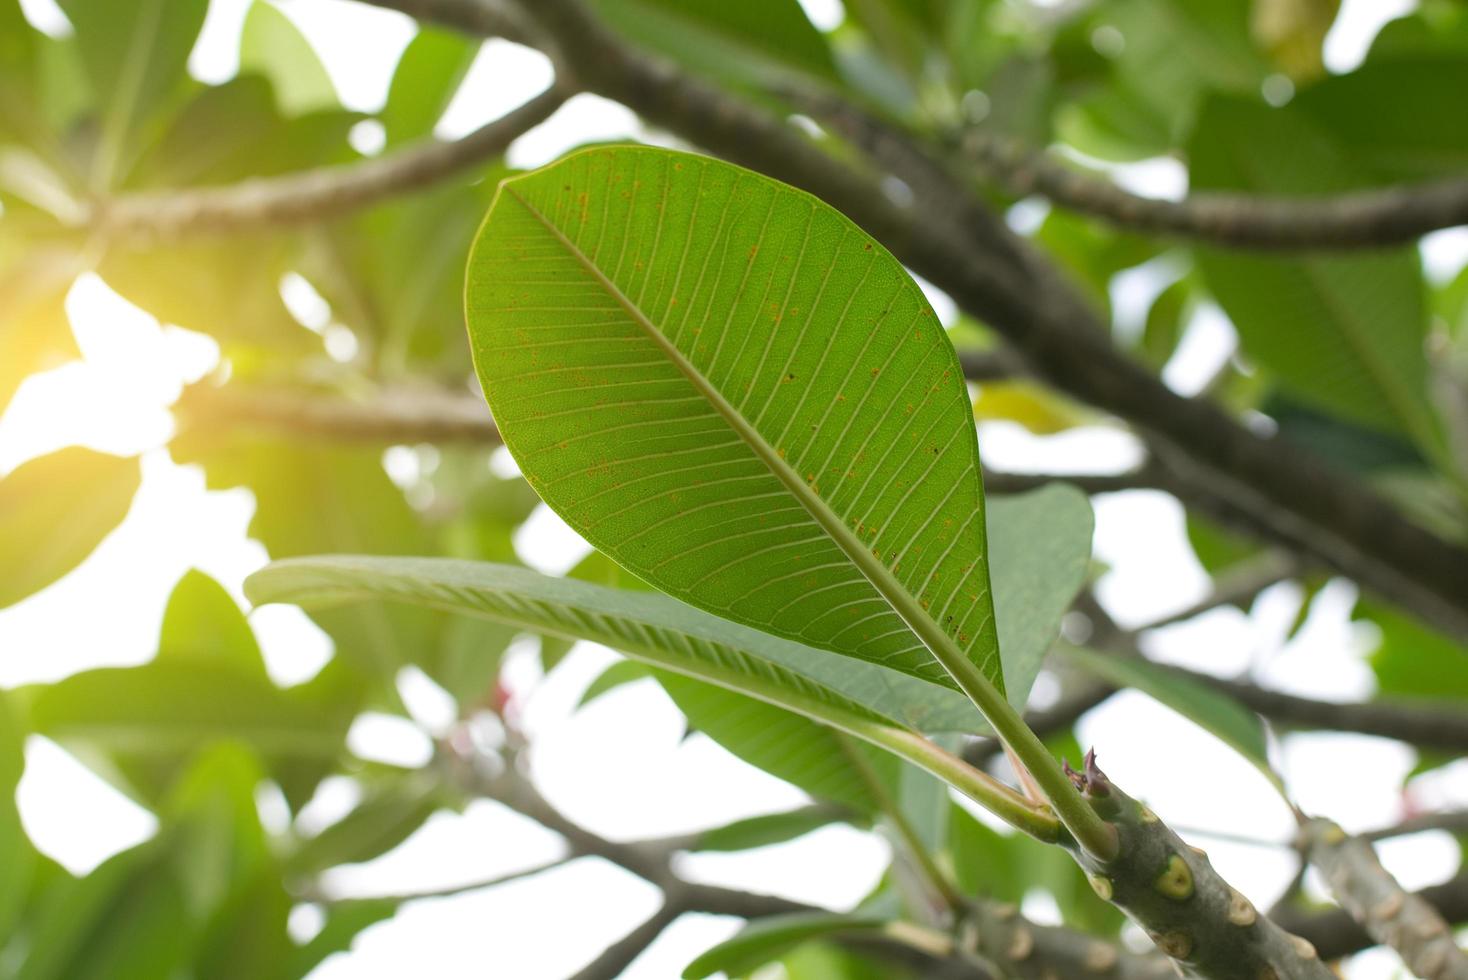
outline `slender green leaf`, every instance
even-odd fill
[[[695,850],[705,852],[721,852],[738,851],[786,842],[842,819],[847,816],[841,808],[825,804],[814,804],[791,810],[748,818],[704,831],[698,835]]]
[[[330,76],[308,40],[287,16],[268,0],[254,0],[246,17],[240,41],[240,74],[258,72],[271,80],[280,109],[289,116],[338,107],[338,97]]]
[[[519,567],[435,559],[328,556],[280,561],[247,578],[246,590],[253,602],[296,602],[314,609],[356,599],[389,598],[482,616],[508,625],[570,639],[585,639],[607,645],[643,662],[681,672],[678,658],[686,658],[690,643],[712,642],[745,658],[813,682],[868,710],[911,727],[929,731],[985,731],[977,710],[959,693],[889,670],[810,648],[715,617],[654,592],[611,589],[572,579],[554,579]]]
[[[56,581],[83,561],[125,516],[140,482],[139,462],[77,448],[69,448],[25,463],[0,480],[0,554],[9,556],[0,569],[0,608],[8,606]]]
[[[837,74],[824,36],[812,25],[797,0],[744,0],[735,4],[722,0],[594,0],[599,12],[609,23],[639,43],[658,50],[700,72],[731,82],[767,82],[793,70],[830,78]]]
[[[445,803],[444,794],[436,778],[424,778],[420,772],[407,777],[375,787],[361,803],[343,818],[302,843],[289,862],[290,869],[301,874],[312,874],[337,865],[368,861],[385,853],[404,841]]]
[[[23,827],[14,796],[24,769],[24,731],[12,706],[10,695],[0,691],[0,866],[6,870],[0,877],[0,948],[3,948],[24,912],[38,868],[38,856]]]
[[[397,911],[397,902],[385,899],[365,899],[333,904],[326,908],[326,921],[320,932],[304,945],[296,947],[290,956],[283,976],[295,980],[306,977],[324,960],[333,953],[346,951],[360,932],[373,924],[392,917]]]
[[[187,81],[186,63],[205,18],[209,0],[136,0],[130,3],[113,0],[61,0],[60,4],[76,32],[76,43],[97,105],[101,108],[102,130],[97,162],[97,178],[106,187],[124,174],[129,151],[137,148],[148,124],[164,105],[176,96]]]
[[[1256,766],[1278,787],[1279,781],[1268,760],[1268,746],[1263,724],[1258,716],[1231,698],[1191,678],[1140,658],[1110,654],[1074,647],[1065,647],[1065,654],[1087,670],[1114,684],[1142,691],[1217,737]]]
[[[533,488],[573,527],[619,563],[676,598],[777,635],[951,684],[936,656],[1003,689],[988,576],[975,430],[954,349],[920,291],[893,256],[843,216],[805,193],[724,162],[660,149],[622,147],[583,151],[538,172],[504,182],[471,254],[465,301],[477,371],[502,434]]]
[[[794,947],[808,940],[839,934],[880,930],[885,924],[882,919],[833,913],[795,913],[763,918],[750,923],[732,938],[704,952],[685,968],[682,974],[683,980],[699,980],[720,972],[730,976],[740,976],[782,955]]]
[[[1330,77],[1300,92],[1290,107],[1309,117],[1348,150],[1352,162],[1367,169],[1381,182],[1414,182],[1441,176],[1460,176],[1468,165],[1468,115],[1462,111],[1461,93],[1468,89],[1468,51],[1461,50],[1424,56],[1370,62],[1348,74]],[[1410,113],[1399,111],[1404,104],[1413,107]]]
[[[868,816],[875,816],[882,806],[862,768],[851,758],[851,751],[867,753],[868,762],[887,786],[896,787],[899,771],[894,758],[845,741],[839,732],[810,718],[719,686],[664,671],[654,671],[660,683],[693,728],[747,763],[797,787],[818,800],[833,801]]]
[[[394,72],[385,105],[379,117],[384,127],[388,146],[429,136],[447,108],[480,48],[480,41],[457,34],[424,26],[407,46]]]
[[[1238,330],[1243,349],[1301,397],[1351,420],[1378,428],[1404,432],[1426,447],[1435,442],[1426,395],[1425,289],[1416,257],[1405,250],[1356,255],[1313,255],[1262,258],[1209,249],[1199,251],[1199,265],[1211,289]],[[1250,101],[1214,99],[1203,112],[1188,149],[1192,186],[1282,194],[1318,194],[1357,188],[1367,181],[1352,155],[1330,133],[1290,107],[1275,110]]]
[[[328,557],[280,561],[249,577],[245,592],[257,603],[289,601],[310,605],[389,597],[441,609],[471,613],[547,634],[575,637],[609,645],[654,668],[744,695],[737,703],[782,710],[856,736],[932,772],[1010,820],[1040,835],[1053,834],[1053,826],[1014,795],[1001,789],[898,722],[781,662],[787,656],[800,665],[823,654],[699,611],[655,593],[616,591],[578,581],[546,577],[522,568],[438,559],[378,559],[358,557]],[[892,680],[920,686],[930,693],[957,697],[956,693],[890,671]],[[746,715],[738,711],[718,723],[744,727]],[[766,738],[767,745],[788,754],[788,742]],[[702,729],[718,712],[691,718]]]
[[[596,677],[583,693],[577,703],[578,708],[584,707],[604,694],[621,686],[646,678],[648,674],[646,668],[634,661],[622,660],[610,665]]]
[[[1058,635],[1060,623],[1089,574],[1094,518],[1088,496],[1068,484],[1051,484],[1024,494],[994,498],[989,501],[989,559],[994,585],[994,602],[1009,700],[1016,708],[1024,707],[1045,655]]]
[[[152,980],[175,975],[185,961],[192,930],[185,896],[170,872],[167,852],[156,840],[113,857],[83,879],[64,878],[54,883],[41,897],[24,959],[12,975],[18,980]]]
[[[158,651],[158,658],[205,659],[228,663],[249,673],[264,677],[264,664],[259,646],[245,616],[225,589],[209,576],[197,570],[189,570],[174,588],[165,611]]]
[[[212,742],[240,740],[256,749],[278,776],[294,775],[302,765],[315,774],[307,782],[312,784],[340,754],[349,719],[308,697],[309,687],[283,692],[259,672],[243,670],[233,663],[175,657],[156,660],[137,668],[105,668],[79,673],[53,685],[28,690],[30,722],[35,730],[67,746],[105,776],[117,777],[104,763],[117,767],[123,786],[149,800],[160,798],[192,757]]]
[[[382,559],[344,556],[279,561],[247,578],[246,592],[256,604],[289,600],[309,607],[370,598],[389,598],[451,611],[468,612],[536,631],[604,643],[648,664],[745,692],[795,710],[882,722],[880,714],[782,665],[765,654],[789,643],[694,610],[654,593],[617,591],[571,580],[553,578],[517,567],[439,559]]]

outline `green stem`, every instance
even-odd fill
[[[1049,807],[1035,805],[1008,786],[968,764],[917,733],[890,726],[874,724],[862,730],[850,725],[845,727],[848,732],[894,753],[930,772],[1015,828],[1043,842],[1055,843],[1061,838],[1061,826]]]
[[[926,845],[874,770],[869,760],[846,735],[837,734],[839,743],[884,813],[891,822],[926,881],[955,915],[962,914],[965,902],[956,885],[940,867]]]
[[[1118,848],[1117,832],[1092,807],[1062,770],[1051,753],[1017,713],[972,662],[960,654],[955,656],[943,647],[930,645],[935,655],[990,723],[1002,743],[1008,746],[1026,767],[1044,792],[1061,823],[1087,852],[1104,861],[1114,858]]]

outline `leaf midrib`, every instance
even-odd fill
[[[989,717],[996,706],[1003,706],[1002,677],[997,685],[988,679],[881,562],[875,558],[829,506],[805,481],[681,351],[670,341],[650,318],[563,232],[508,181],[502,189],[528,211],[607,292],[642,329],[769,470],[787,488],[941,664],[977,704],[983,714]],[[969,690],[977,683],[982,689]]]

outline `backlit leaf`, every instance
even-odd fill
[[[988,576],[977,447],[968,398],[953,347],[918,287],[894,258],[844,216],[801,191],[723,162],[659,149],[623,147],[585,151],[502,186],[470,257],[465,301],[476,365],[496,421],[527,479],[547,503],[600,550],[660,589],[695,606],[781,636],[950,684],[934,655],[975,664],[994,687],[1003,689]]]

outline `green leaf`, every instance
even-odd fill
[[[622,660],[610,665],[597,676],[587,687],[577,702],[578,709],[584,707],[602,695],[621,686],[646,678],[648,674],[646,668],[634,661]]]
[[[841,808],[823,804],[814,804],[786,811],[747,818],[701,832],[693,849],[702,852],[733,852],[771,845],[795,839],[843,818]]]
[[[34,239],[22,233],[12,233],[0,222],[0,411],[4,410],[26,376],[80,356],[64,306],[65,297],[77,274],[83,269],[83,262],[67,248],[39,247]]]
[[[1085,669],[1118,686],[1133,688],[1150,696],[1218,738],[1253,764],[1278,788],[1280,783],[1269,762],[1267,741],[1263,724],[1259,717],[1230,697],[1187,676],[1141,658],[1105,653],[1067,646],[1064,654]]]
[[[480,41],[455,33],[424,26],[407,46],[393,74],[386,103],[379,116],[384,127],[388,146],[429,136],[447,108],[480,49]]]
[[[648,663],[640,650],[652,644],[638,632],[649,627],[711,640],[814,682],[885,717],[925,731],[987,731],[981,717],[969,701],[956,692],[892,671],[793,643],[704,613],[657,593],[643,590],[616,590],[574,580],[551,578],[519,567],[434,559],[380,559],[357,556],[329,556],[278,561],[248,578],[245,589],[254,602],[296,602],[313,609],[365,598],[397,599],[485,617],[504,624],[569,640],[584,639],[601,643]],[[612,621],[594,625],[585,615],[592,610]],[[656,656],[687,648],[679,639]]]
[[[32,846],[21,822],[15,795],[24,767],[24,732],[8,694],[0,691],[0,866],[6,870],[0,878],[0,949],[5,946],[25,911],[38,865],[38,855]]]
[[[1425,290],[1416,257],[1406,250],[1344,256],[1312,254],[1264,258],[1200,248],[1198,261],[1208,285],[1238,330],[1243,349],[1303,399],[1361,424],[1406,433],[1426,447],[1435,440],[1426,398]],[[1274,109],[1248,101],[1215,99],[1200,118],[1189,148],[1191,186],[1284,194],[1320,194],[1360,187],[1365,181],[1349,150],[1308,118],[1290,108]]]
[[[882,919],[834,913],[796,913],[758,919],[748,924],[733,937],[704,952],[685,968],[682,974],[683,980],[698,980],[722,972],[729,976],[740,976],[780,956],[805,941],[840,934],[881,930],[885,924]]]
[[[195,754],[217,741],[239,740],[254,747],[275,771],[305,764],[318,771],[339,756],[349,719],[305,696],[306,689],[282,692],[256,671],[246,671],[231,663],[168,657],[134,668],[105,668],[79,673],[54,684],[28,691],[31,727],[77,752],[84,761],[110,760],[126,777],[126,785],[147,800],[159,798]]]
[[[184,963],[192,931],[186,898],[170,872],[167,852],[156,840],[113,857],[83,879],[64,878],[47,889],[40,898],[25,958],[12,975],[18,980],[146,980],[174,976]]]
[[[818,800],[832,801],[872,817],[882,808],[863,770],[851,756],[850,751],[864,752],[884,783],[896,788],[898,769],[893,758],[850,743],[828,725],[721,686],[657,670],[655,676],[693,728],[745,762],[795,786]]]
[[[287,115],[300,115],[339,106],[338,97],[330,76],[308,40],[287,16],[268,0],[254,0],[245,19],[240,42],[240,74],[259,73],[271,80],[281,111]]]
[[[227,591],[213,579],[199,570],[189,570],[173,589],[165,610],[158,652],[159,659],[176,658],[227,662],[248,673],[264,676],[264,665],[259,646],[246,618]]]
[[[1379,603],[1362,600],[1355,610],[1356,617],[1373,623],[1381,633],[1378,642],[1370,657],[1370,664],[1376,676],[1380,693],[1391,697],[1468,700],[1468,647],[1420,624],[1415,620]]]
[[[1058,635],[1060,623],[1089,574],[1094,518],[1088,496],[1069,484],[1056,483],[1022,494],[994,498],[989,501],[989,558],[993,580],[999,640],[1010,701],[1017,709],[1024,706],[1047,651]]]
[[[793,70],[835,79],[835,68],[824,36],[812,25],[797,0],[745,0],[736,4],[720,0],[596,0],[595,7],[608,23],[638,43],[658,50],[695,70],[729,82],[771,82]]]
[[[1192,288],[1189,278],[1185,276],[1164,289],[1156,298],[1148,310],[1140,343],[1140,353],[1147,363],[1158,371],[1169,361],[1181,340],[1191,302]]]
[[[394,599],[446,610],[479,615],[533,631],[602,643],[648,664],[749,693],[796,710],[826,711],[878,720],[882,716],[780,664],[775,657],[796,658],[802,651],[796,645],[692,609],[655,593],[618,591],[572,580],[554,578],[518,567],[437,559],[377,559],[365,557],[341,556],[278,561],[247,578],[246,591],[254,603],[293,602],[312,607],[372,598]]]
[[[1097,897],[1082,870],[1064,852],[1018,834],[1004,834],[987,827],[955,802],[950,806],[947,843],[948,855],[961,891],[1018,906],[1034,889],[1042,889],[1054,897],[1066,925],[1104,936],[1115,936],[1125,920],[1120,910]]]
[[[465,303],[478,373],[501,431],[532,487],[583,536],[630,571],[679,599],[771,633],[948,684],[947,665],[1003,689],[984,545],[984,512],[974,426],[955,350],[916,285],[889,253],[842,215],[803,192],[726,163],[657,148],[592,149],[503,184],[470,257]]]
[[[289,861],[290,870],[307,876],[337,865],[364,862],[384,854],[405,840],[446,802],[437,778],[427,778],[421,773],[414,774],[373,787],[361,803],[343,818],[302,843]]]
[[[1234,0],[1119,0],[1094,7],[1090,38],[1100,30],[1121,38],[1123,45],[1113,59],[1111,76],[1104,85],[1089,84],[1080,89],[1083,97],[1062,109],[1058,122],[1062,136],[1084,152],[1108,158],[1133,159],[1170,153],[1188,132],[1206,95],[1211,91],[1256,92],[1270,67],[1253,45],[1249,29],[1249,6]]]
[[[1379,182],[1416,182],[1438,177],[1461,175],[1468,166],[1468,122],[1458,97],[1468,86],[1468,50],[1369,63],[1348,74],[1331,77],[1300,92],[1290,107],[1330,133],[1356,165],[1368,171]],[[1399,111],[1402,105],[1412,105],[1410,114]]]
[[[397,912],[397,902],[385,899],[365,899],[330,904],[326,909],[326,921],[320,932],[304,945],[295,948],[288,961],[287,968],[283,975],[294,980],[305,977],[330,955],[348,950],[356,936],[363,930],[376,923],[392,917]]]
[[[0,570],[0,609],[14,603],[51,584],[80,564],[125,517],[140,483],[140,469],[136,458],[121,458],[78,448],[70,448],[24,463],[0,480],[0,553],[11,557]]]
[[[128,157],[135,152],[152,118],[187,84],[186,63],[204,21],[209,0],[142,0],[120,3],[109,0],[60,0],[60,6],[75,29],[77,45],[103,121],[96,176],[105,188],[126,172]]]
[[[335,446],[250,438],[226,441],[201,433],[196,441],[174,442],[176,460],[204,463],[211,488],[245,485],[255,494],[257,505],[249,530],[276,557],[343,550],[406,553],[432,551],[434,539],[382,468],[380,451],[353,446]],[[370,606],[347,615],[338,610],[322,610],[313,617],[335,640],[337,652],[368,675],[390,679],[406,661],[435,651],[434,618],[423,610]]]
[[[440,609],[470,613],[542,633],[584,639],[608,645],[660,671],[704,682],[683,706],[696,727],[712,726],[757,735],[760,729],[795,715],[844,731],[934,772],[960,789],[1024,822],[1031,819],[1014,800],[971,778],[973,772],[913,734],[913,730],[809,675],[808,666],[826,655],[702,612],[655,593],[613,590],[573,580],[547,577],[522,568],[438,559],[380,559],[344,556],[278,561],[248,578],[245,592],[257,603],[288,601],[308,606],[373,598],[392,598]],[[701,713],[697,702],[712,685],[744,696],[710,710]],[[915,685],[934,696],[960,697],[954,692],[886,670],[891,681]],[[766,735],[762,743],[775,759],[795,758],[790,742]],[[888,691],[888,701],[900,704],[903,697]],[[832,753],[812,752],[815,763]],[[746,711],[769,707],[764,717]],[[846,672],[861,665],[844,661]],[[815,724],[807,729],[830,735]],[[1035,833],[1050,832],[1036,823]]]

